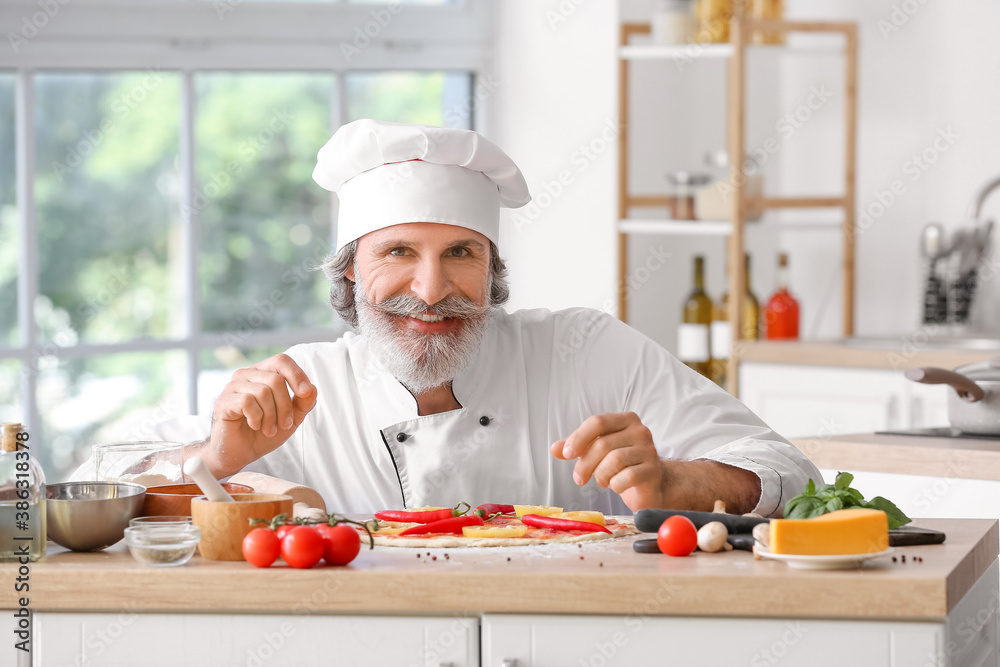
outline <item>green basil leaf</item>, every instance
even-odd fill
[[[784,518],[795,519],[806,519],[821,515],[825,512],[824,503],[814,496],[798,496],[787,503],[784,512]]]
[[[887,514],[889,530],[893,530],[912,521],[890,501],[880,496],[876,496],[866,503],[866,507],[883,511]]]
[[[835,481],[835,486],[837,490],[844,490],[849,488],[854,478],[853,474],[846,472],[838,472]]]
[[[841,502],[842,508],[846,508],[859,507],[863,501],[859,502],[857,498],[854,494],[850,493],[850,489],[836,491],[835,497]]]
[[[863,506],[864,502],[863,496],[858,490],[851,488],[845,489],[857,502],[858,506]]]
[[[784,518],[791,518],[792,514],[795,512],[797,507],[802,504],[803,500],[808,496],[796,496],[787,502],[784,508],[783,514]]]
[[[844,508],[844,504],[840,497],[834,497],[828,501],[825,505],[825,512],[833,512]]]
[[[835,485],[829,484],[824,484],[817,487],[816,494],[818,496],[824,496],[831,497],[836,490]]]
[[[806,496],[814,496],[816,492],[816,487],[814,481],[810,478],[807,483],[803,490],[801,495]]]

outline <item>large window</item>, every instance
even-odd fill
[[[332,198],[310,180],[316,153],[337,125],[361,117],[466,127],[477,125],[472,90],[487,61],[487,23],[483,7],[424,2],[392,11],[379,4],[300,4],[263,2],[225,4],[242,14],[238,22],[216,11],[218,3],[141,3],[140,7],[77,0],[73,22],[55,22],[0,58],[0,419],[25,421],[42,447],[37,453],[51,480],[61,480],[87,456],[92,443],[150,438],[150,425],[175,416],[208,411],[234,369],[249,365],[299,342],[336,339],[346,328],[327,305],[327,285],[317,266],[331,249],[337,223]],[[17,0],[0,8],[0,24],[20,25],[38,6]],[[194,38],[180,26],[198,26]]]

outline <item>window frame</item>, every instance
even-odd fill
[[[477,82],[492,70],[492,5],[479,0],[441,6],[382,4],[253,2],[241,0],[47,0],[50,12],[35,34],[17,49],[10,43],[0,48],[0,70],[15,73],[16,199],[19,237],[18,296],[18,346],[0,349],[0,360],[15,359],[21,363],[21,398],[27,424],[36,428],[42,424],[37,395],[40,359],[51,356],[60,360],[132,352],[183,351],[187,359],[186,390],[189,414],[197,414],[201,352],[230,343],[237,334],[243,349],[327,340],[344,333],[330,328],[206,333],[201,329],[197,210],[193,203],[197,186],[194,160],[195,76],[198,72],[333,72],[330,127],[338,127],[347,116],[347,73],[358,71],[468,71],[474,96],[478,91]],[[136,339],[117,343],[62,346],[40,340],[33,310],[39,287],[34,178],[35,172],[34,73],[52,70],[141,70],[150,68],[182,74],[179,155],[183,179],[179,203],[184,301],[183,336],[163,339]],[[0,25],[12,26],[15,34],[45,10],[37,0],[9,0],[0,7]],[[473,99],[471,124],[477,129],[485,126],[484,106]],[[335,227],[336,199],[331,195],[331,235]]]

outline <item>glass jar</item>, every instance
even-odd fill
[[[651,19],[651,31],[653,44],[684,44],[690,41],[694,32],[693,0],[658,0],[654,7]]]
[[[673,220],[691,221],[696,219],[695,210],[695,191],[711,181],[709,174],[695,173],[684,171],[679,171],[667,174],[667,179],[671,186],[669,194],[670,198],[669,208],[670,216]]]
[[[705,165],[714,178],[710,184],[696,189],[694,196],[695,201],[694,208],[696,218],[702,220],[728,220],[732,213],[732,196],[735,190],[734,177],[730,172],[728,154],[726,150],[709,151],[705,156]],[[761,165],[751,156],[747,155],[744,166],[735,177],[742,180],[747,201],[746,216],[747,221],[755,221],[760,219],[764,212],[760,203],[763,196],[763,177]]]
[[[784,0],[751,0],[751,15],[754,20],[782,20],[784,11]],[[759,44],[785,44],[785,33],[778,31],[754,31],[751,37],[752,43]]]
[[[695,11],[697,26],[696,41],[700,43],[725,43],[729,42],[730,24],[734,10],[733,0],[697,0]]]
[[[96,481],[119,481],[136,483],[147,487],[183,483],[183,447],[182,443],[149,441],[103,443],[92,446]]]

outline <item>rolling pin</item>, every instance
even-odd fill
[[[281,494],[291,496],[293,503],[293,514],[295,518],[301,517],[323,519],[327,512],[325,502],[320,494],[312,488],[264,474],[253,472],[241,472],[230,477],[228,482],[247,485],[254,489],[254,493]]]

